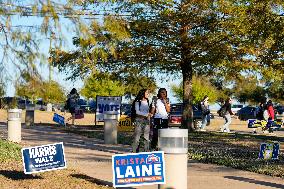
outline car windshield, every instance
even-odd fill
[[[242,105],[232,105],[232,108],[242,108],[244,106]]]
[[[176,112],[180,113],[183,112],[183,105],[181,104],[174,104],[172,105],[171,106],[171,113],[178,113]],[[199,109],[197,105],[193,105],[192,107],[193,111],[198,111]]]

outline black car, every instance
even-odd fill
[[[275,109],[276,113],[281,114],[283,114],[284,112],[284,106],[279,106],[281,105],[275,107]]]
[[[181,126],[183,110],[183,105],[182,103],[178,103],[176,104],[172,104],[171,106],[171,110],[169,118],[169,125],[170,127],[177,126],[177,127]],[[200,128],[200,127],[202,123],[202,112],[201,108],[197,105],[193,105],[192,107],[193,111],[193,120],[195,128]],[[211,124],[210,123],[210,119],[215,117],[210,113],[208,117],[207,115],[207,125]]]
[[[251,106],[248,106],[241,108],[237,113],[239,119],[245,121],[249,119],[256,119],[257,111],[258,113],[258,108],[256,107]]]

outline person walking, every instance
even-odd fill
[[[275,111],[273,105],[272,100],[268,100],[266,107],[267,109],[267,116],[268,120],[267,121],[266,130],[265,132],[273,133],[273,131],[272,127],[274,122],[275,116]]]
[[[153,98],[151,110],[151,114],[152,112],[154,119],[153,124],[153,134],[151,142],[151,148],[152,150],[156,150],[157,149],[158,137],[158,130],[161,129],[168,128],[168,115],[170,111],[170,105],[169,100],[167,97],[167,90],[164,88],[160,88],[159,90],[156,98]]]
[[[269,117],[268,120],[274,121],[275,117],[275,111],[273,105],[272,100],[269,100],[267,103],[267,108]]]
[[[147,89],[144,89],[140,90],[133,103],[133,105],[135,109],[135,114],[134,123],[135,127],[134,136],[134,140],[132,146],[132,152],[135,153],[137,152],[137,148],[138,148],[141,135],[143,134],[144,139],[144,150],[145,152],[149,151],[149,147],[150,139],[149,141],[150,125],[150,121],[151,113],[149,113],[149,102],[148,98],[149,96],[149,92]]]
[[[207,123],[207,119],[210,113],[208,99],[209,101],[209,98],[206,94],[201,102],[202,118],[202,124],[200,130],[201,131],[206,131],[205,126],[206,128]]]
[[[229,127],[231,123],[231,115],[235,115],[234,114],[231,109],[231,106],[232,100],[233,99],[229,98],[225,101],[225,103],[222,107],[223,110],[224,108],[224,113],[223,117],[225,120],[225,124],[220,128],[221,132],[228,132],[229,134],[230,130]]]
[[[67,108],[71,114],[71,118],[70,116],[66,121],[67,122],[72,119],[72,124],[74,127],[75,120],[75,116],[76,108],[78,108],[78,102],[80,98],[79,94],[78,94],[76,89],[74,87],[69,94],[67,96]]]

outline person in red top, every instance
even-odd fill
[[[274,121],[275,112],[274,111],[273,104],[271,100],[270,99],[267,103],[267,108],[269,116],[269,120],[270,120]]]

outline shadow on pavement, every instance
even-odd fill
[[[113,186],[114,185],[110,182],[98,179],[82,174],[72,174],[71,176],[76,178],[83,179],[90,182],[94,183],[98,185],[102,185],[107,186],[105,185],[109,186]],[[122,189],[134,189],[136,188],[129,187],[125,187]]]
[[[223,178],[232,179],[230,180],[235,180],[245,182],[261,185],[266,186],[282,189],[284,188],[284,185],[275,183],[267,182],[265,181],[261,181],[253,179],[243,177],[233,176],[226,176]]]
[[[22,172],[18,171],[10,170],[0,170],[0,175],[2,175],[9,179],[14,180],[19,180],[34,179],[42,179],[42,177],[38,176],[31,175],[27,175]]]

